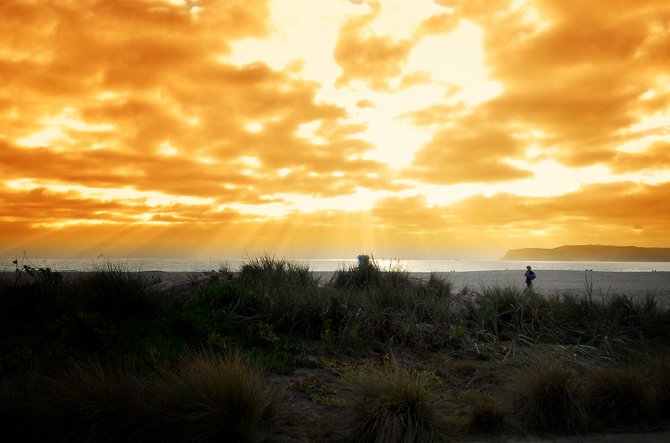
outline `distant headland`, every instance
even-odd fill
[[[585,245],[568,245],[550,249],[536,248],[510,249],[501,260],[526,261],[635,261],[664,262],[670,261],[670,248],[658,248],[627,246]]]

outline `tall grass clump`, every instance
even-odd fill
[[[210,352],[203,352],[186,359],[177,370],[164,373],[159,382],[155,384],[153,394],[158,400],[157,413],[165,419],[167,436],[174,441],[194,442],[215,441],[229,441],[242,442],[253,441],[265,420],[272,414],[275,403],[275,394],[263,384],[261,372],[248,364],[239,353],[228,357]]]
[[[423,288],[427,296],[431,297],[440,298],[447,298],[452,295],[453,285],[451,281],[448,278],[441,276],[437,273],[431,272],[427,281]]]
[[[345,340],[355,337],[370,341],[392,341],[426,349],[433,349],[447,342],[448,328],[443,327],[453,319],[450,281],[432,273],[427,280],[415,278],[408,272],[398,267],[382,270],[373,258],[345,269],[341,269],[334,273],[327,286],[338,292],[337,300],[328,307],[327,318],[340,332],[340,337]]]
[[[348,268],[338,269],[333,275],[327,285],[340,290],[353,291],[368,290],[372,288],[379,288],[383,279],[382,275],[382,271],[373,257],[371,260],[363,262],[356,266],[349,266]]]
[[[43,441],[47,439],[53,441],[93,441],[108,442],[119,441],[140,434],[140,430],[145,426],[146,410],[144,391],[147,383],[130,365],[104,365],[96,361],[71,363],[53,376],[44,378],[39,383],[29,408],[23,411],[23,432],[29,437]]]
[[[151,373],[132,363],[101,363],[95,360],[73,362],[50,376],[42,376],[35,379],[35,386],[21,396],[16,387],[9,386],[4,379],[0,384],[0,420],[5,431],[17,436],[15,441],[82,441],[111,442],[126,441],[159,442],[254,441],[266,420],[270,418],[275,402],[275,394],[263,384],[261,371],[248,364],[239,354],[229,356],[201,351],[183,357],[181,363],[174,368]]]
[[[486,287],[480,292],[475,294],[475,298],[464,302],[466,319],[477,327],[493,334],[500,339],[509,340],[521,335],[535,339],[543,337],[547,334],[547,321],[548,301],[536,292],[523,291],[509,286],[507,287]]]
[[[239,283],[254,293],[260,302],[260,310],[265,321],[273,324],[278,331],[305,336],[307,338],[318,338],[323,326],[323,317],[322,313],[324,302],[318,280],[314,278],[308,266],[266,256],[251,259],[241,267],[239,275]]]
[[[198,293],[180,303],[175,304],[176,310],[171,317],[170,328],[181,335],[190,342],[203,343],[212,333],[230,335],[244,329],[245,325],[255,321],[262,317],[259,313],[261,309],[259,297],[244,287],[225,281],[201,287]]]
[[[644,372],[632,367],[593,367],[588,372],[583,384],[583,394],[586,407],[595,424],[610,429],[649,425],[655,418],[654,405],[650,390],[650,381],[645,376]]]
[[[538,362],[516,371],[507,386],[512,403],[512,407],[520,421],[529,428],[537,431],[566,434],[572,434],[584,432],[587,427],[587,419],[584,407],[580,401],[577,382],[574,372],[564,362]]]
[[[145,273],[129,271],[119,264],[109,262],[95,267],[81,276],[78,287],[74,288],[84,309],[99,313],[105,318],[115,321],[133,318],[143,319],[153,317],[159,307],[159,300],[155,290],[158,280]]]
[[[658,417],[661,421],[670,419],[670,359],[666,357],[653,361],[647,365],[645,374],[649,383],[649,388],[651,397],[655,410],[658,411]]]
[[[22,269],[11,278],[4,275],[0,281],[0,315],[4,314],[8,315],[8,319],[38,321],[60,314],[65,308],[64,296],[67,292],[68,288],[64,281],[62,274],[47,267],[37,268],[25,264]]]
[[[354,381],[352,399],[349,406],[353,415],[353,426],[351,442],[427,442],[441,441],[444,437],[444,426],[440,420],[439,403],[433,380],[424,375],[395,369],[377,370],[361,375]]]
[[[409,272],[399,267],[391,267],[386,270],[382,269],[373,257],[371,259],[360,263],[357,265],[342,269],[338,269],[333,275],[328,283],[328,285],[339,290],[350,292],[373,292],[381,290],[389,290],[393,292],[404,292],[416,290],[416,283],[411,277]]]
[[[470,431],[474,433],[480,433],[491,434],[502,430],[505,424],[505,418],[506,412],[498,400],[492,397],[481,397],[476,399],[471,412],[469,427]]]

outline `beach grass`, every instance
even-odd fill
[[[394,368],[386,368],[360,373],[354,381],[354,387],[349,406],[353,419],[350,442],[423,442],[427,443],[444,440],[445,435],[445,424],[441,422],[439,413],[440,403],[434,384],[434,379],[421,372],[409,372]]]
[[[56,436],[56,440],[86,440],[94,434],[99,441],[114,441],[122,435],[141,441],[209,441],[220,437],[249,442],[276,426],[271,419],[276,406],[276,392],[269,388],[268,378],[289,377],[296,369],[334,372],[342,390],[353,394],[333,401],[313,403],[313,407],[334,408],[356,431],[345,438],[372,441],[427,441],[460,432],[471,435],[507,432],[569,434],[608,430],[648,430],[667,424],[670,401],[669,350],[670,312],[652,296],[637,299],[620,293],[596,298],[592,293],[541,294],[536,291],[494,286],[454,293],[449,279],[434,273],[420,279],[399,268],[381,269],[374,260],[337,271],[329,281],[318,281],[306,265],[266,256],[250,259],[238,271],[225,268],[205,279],[194,276],[180,289],[163,285],[154,274],[129,271],[113,263],[76,275],[63,275],[51,269],[26,267],[21,273],[0,276],[0,423],[10,432],[29,437]],[[442,400],[453,396],[447,408]],[[493,402],[481,399],[514,399]]]

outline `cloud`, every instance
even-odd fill
[[[651,171],[655,170],[664,171],[670,170],[670,142],[657,142],[652,144],[649,148],[639,152],[620,152],[614,155],[612,159],[608,163],[613,170],[618,173],[645,171]]]
[[[422,22],[418,32],[423,35],[430,35],[448,33],[453,31],[458,25],[459,19],[457,15],[450,13],[441,13],[427,18]]]
[[[150,0],[145,1],[87,2],[76,5],[61,0],[46,3],[6,2],[2,5],[3,21],[0,35],[13,37],[1,43],[0,60],[4,72],[0,101],[6,105],[0,137],[0,173],[4,179],[33,179],[41,186],[56,183],[72,186],[127,188],[168,194],[211,197],[222,203],[256,203],[272,199],[274,194],[288,193],[320,197],[350,194],[360,187],[395,189],[386,165],[363,157],[372,146],[358,137],[363,127],[340,122],[347,115],[342,107],[316,100],[319,83],[297,79],[292,72],[273,69],[261,62],[238,66],[221,61],[218,56],[229,51],[229,42],[239,38],[266,35],[268,11],[265,1],[199,2],[197,15],[182,6]],[[304,123],[316,124],[316,132],[326,143],[298,135]],[[257,164],[250,168],[241,163],[242,158],[254,158]]]
[[[635,169],[661,169],[667,166],[663,141],[646,151],[633,154],[619,152],[623,143],[650,135],[667,140],[667,130],[659,117],[670,111],[669,85],[662,80],[667,70],[667,50],[670,40],[665,30],[670,16],[670,6],[660,1],[648,1],[617,7],[606,1],[568,3],[556,0],[516,2],[505,1],[491,2],[444,0],[437,3],[454,9],[448,20],[464,19],[475,22],[483,28],[487,65],[493,78],[503,84],[500,95],[473,107],[446,97],[443,101],[403,116],[419,126],[444,128],[434,133],[432,140],[420,147],[407,176],[430,183],[448,184],[463,181],[495,182],[523,178],[532,175],[521,164],[549,158],[571,167],[584,167],[601,164],[607,165],[615,172],[631,172]],[[644,133],[634,128],[641,125],[646,128]]]
[[[532,173],[512,165],[506,161],[519,155],[523,147],[504,127],[478,125],[477,119],[464,119],[458,124],[436,132],[431,141],[421,147],[407,171],[407,177],[428,183],[439,184],[450,184],[466,182],[494,182],[526,178],[532,175]],[[425,116],[419,115],[419,120]]]
[[[660,101],[654,105],[640,98],[644,92],[655,87],[658,76],[667,70],[667,58],[660,56],[668,40],[667,33],[658,32],[670,16],[670,7],[665,2],[648,1],[617,7],[610,2],[596,1],[573,3],[554,1],[535,2],[537,18],[531,21],[522,10],[511,12],[494,24],[491,11],[485,19],[487,60],[495,77],[505,84],[505,92],[486,105],[492,119],[509,124],[532,128],[546,133],[548,146],[560,148],[555,157],[568,165],[587,165],[607,161],[619,141],[619,134],[648,115],[667,109],[668,100]]]
[[[238,252],[262,246],[357,253],[359,247],[424,252],[434,248],[521,244],[554,246],[566,242],[667,244],[668,183],[644,184],[646,173],[661,177],[670,165],[667,122],[670,117],[669,36],[670,6],[664,1],[444,0],[411,11],[383,2],[339,2],[334,17],[346,17],[328,49],[342,73],[320,76],[308,69],[312,61],[291,52],[284,65],[275,58],[251,57],[248,64],[232,64],[233,47],[241,41],[281,40],[281,29],[272,16],[277,7],[262,0],[175,2],[159,0],[82,1],[50,0],[45,2],[9,0],[0,5],[0,238],[3,248],[55,248],[71,245],[79,252],[110,248],[120,251],[189,251],[204,239]],[[541,162],[609,170],[608,183],[584,186],[577,192],[538,198],[496,192],[496,186],[532,177]],[[488,192],[442,206],[430,206],[422,184],[440,190],[467,183]],[[364,212],[342,205],[325,211],[323,202],[344,201],[358,195],[384,197]],[[616,174],[640,178],[641,183],[622,182]],[[482,92],[491,80],[501,86]],[[402,30],[392,26],[399,16]],[[464,64],[474,69],[457,72]],[[439,59],[448,48],[448,60]]]
[[[370,2],[370,13],[350,18],[341,28],[339,38],[334,53],[334,58],[343,70],[335,86],[343,86],[357,80],[364,82],[373,90],[386,91],[390,90],[390,80],[402,74],[403,66],[416,42],[409,39],[402,39],[398,40],[390,36],[376,35],[370,29],[370,25],[381,12],[382,6],[377,2]]]
[[[577,191],[557,197],[528,197],[501,193],[490,196],[478,195],[447,205],[430,206],[421,198],[391,199],[380,202],[373,210],[376,222],[389,227],[394,231],[393,236],[430,239],[437,248],[457,245],[479,247],[487,244],[510,248],[524,246],[553,247],[563,244],[635,244],[649,246],[665,245],[670,239],[670,223],[666,215],[670,210],[670,182],[654,185],[642,185],[631,181],[584,186]]]
[[[373,108],[375,107],[374,103],[370,100],[366,99],[362,99],[357,102],[356,105],[357,108]]]
[[[142,253],[229,256],[238,257],[268,252],[268,245],[272,245],[272,253],[298,257],[314,254],[324,257],[354,256],[361,251],[371,251],[380,256],[443,257],[457,250],[464,254],[495,250],[500,251],[513,247],[554,247],[561,244],[606,244],[656,246],[670,242],[670,222],[667,218],[670,208],[670,183],[646,185],[630,182],[593,184],[559,197],[528,197],[502,193],[489,196],[477,195],[446,205],[429,205],[422,195],[400,198],[394,197],[381,200],[369,211],[324,210],[309,213],[293,212],[278,218],[259,217],[230,210],[218,210],[211,205],[187,204],[149,206],[141,199],[102,202],[69,193],[60,193],[39,189],[27,191],[1,190],[0,199],[5,212],[0,212],[0,241],[6,255],[9,251],[28,250],[34,255],[69,244],[74,254],[114,254],[125,256]],[[114,213],[114,218],[92,215]],[[70,221],[59,226],[58,220]]]

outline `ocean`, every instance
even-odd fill
[[[400,269],[412,272],[457,272],[480,271],[525,270],[526,265],[532,265],[535,270],[573,270],[582,271],[587,270],[613,272],[670,272],[670,262],[598,262],[576,261],[547,261],[529,262],[494,260],[423,260],[401,259],[374,259],[381,269]],[[102,258],[96,259],[18,258],[19,265],[29,265],[35,267],[47,267],[58,272],[75,271],[86,271],[106,266],[109,262],[131,271],[198,272],[217,270],[225,266],[231,270],[238,270],[248,259],[231,259],[221,258],[195,259],[153,258]],[[313,271],[335,271],[357,265],[357,258],[351,259],[289,259],[291,262],[307,266]],[[14,258],[0,259],[0,271],[13,271],[15,266],[12,262]]]

